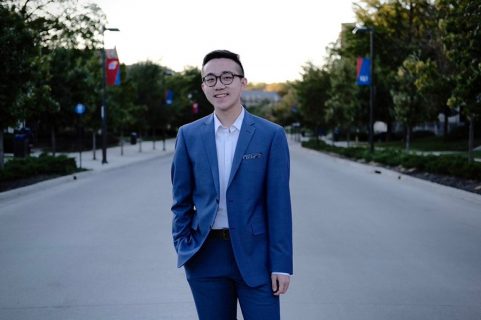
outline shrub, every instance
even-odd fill
[[[72,173],[77,170],[75,159],[62,156],[55,157],[46,155],[42,155],[38,157],[29,157],[22,159],[13,159],[6,162],[3,170],[0,170],[0,181],[8,181],[32,177],[40,175],[64,175]]]
[[[372,161],[393,167],[397,166],[401,166],[408,169],[414,169],[435,174],[440,174],[481,181],[481,163],[468,163],[467,158],[462,156],[444,155],[440,156],[432,155],[420,155],[408,153],[404,151],[394,149],[376,150],[373,154],[366,148],[355,147],[351,148],[346,148],[331,146],[321,141],[309,141],[302,144],[305,147],[317,150],[337,153],[345,157],[358,160],[362,159],[368,162]]]
[[[388,149],[381,152],[376,152],[372,154],[372,157],[373,161],[390,166],[395,166],[399,165],[399,160],[401,152],[396,150],[392,150]]]

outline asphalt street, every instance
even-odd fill
[[[387,170],[350,162],[302,148],[293,142],[291,148],[291,186],[294,220],[294,274],[289,292],[282,299],[282,319],[367,319],[371,320],[400,319],[477,319],[481,319],[481,196],[401,175]],[[175,267],[176,259],[171,238],[170,151],[105,170],[98,170],[56,183],[44,183],[0,198],[0,319],[13,320],[46,319],[50,320],[123,319],[196,319],[194,305],[183,271]]]

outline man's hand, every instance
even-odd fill
[[[290,277],[289,275],[277,274],[272,274],[271,277],[273,294],[277,296],[281,295],[286,293],[288,289],[290,281]]]

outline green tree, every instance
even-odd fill
[[[36,72],[26,81],[28,88],[27,93],[17,98],[17,105],[21,107],[22,112],[17,119],[23,121],[31,119],[35,122],[51,128],[52,136],[52,148],[55,154],[55,129],[60,125],[73,126],[73,109],[76,103],[81,102],[87,103],[91,101],[92,107],[87,110],[95,110],[96,103],[91,99],[98,91],[92,83],[100,84],[99,72],[86,67],[92,66],[91,61],[97,57],[95,49],[99,44],[101,29],[104,23],[105,18],[99,7],[93,4],[78,5],[75,0],[43,0],[33,1],[7,0],[13,11],[20,15],[25,24],[36,37],[35,46],[37,55],[31,62],[30,68]],[[96,69],[101,69],[98,61]]]
[[[294,84],[299,103],[299,108],[302,121],[304,126],[312,130],[317,134],[325,124],[325,102],[329,99],[330,83],[329,73],[326,69],[317,67],[311,63],[307,63],[303,68],[302,79]]]
[[[376,54],[375,65],[376,92],[374,114],[376,120],[381,120],[387,123],[390,133],[395,114],[393,98],[391,94],[392,90],[396,85],[396,77],[399,68],[407,57],[414,52],[420,52],[420,57],[423,61],[429,58],[434,60],[435,56],[441,57],[442,53],[439,46],[439,41],[436,41],[437,15],[432,0],[390,0],[386,1],[376,0],[362,0],[355,10],[356,15],[359,23],[374,28],[375,32],[375,50]],[[348,29],[343,33],[344,43],[342,50],[342,55],[351,57],[364,54],[369,51],[369,41],[366,35],[360,35],[352,36]],[[440,102],[440,108],[444,107],[445,103]]]
[[[97,113],[97,106],[99,99],[98,88],[101,82],[100,79],[99,65],[97,64],[98,58],[95,51],[63,48],[55,48],[50,53],[50,80],[47,82],[51,89],[51,94],[59,106],[55,109],[51,108],[47,110],[43,108],[43,114],[40,118],[45,126],[50,127],[52,143],[52,151],[55,155],[56,147],[56,131],[62,128],[73,128],[76,121],[76,116],[74,112],[74,108],[76,104],[81,103],[87,106],[87,114],[83,116],[91,124],[95,121]]]
[[[109,88],[108,102],[109,108],[109,119],[110,127],[120,136],[121,150],[123,155],[123,147],[124,133],[128,130],[135,132],[138,128],[138,119],[142,117],[145,114],[146,110],[134,103],[135,99],[135,90],[132,79],[127,79],[127,67],[122,63],[120,68],[121,76],[121,85]]]
[[[18,105],[18,100],[20,96],[27,93],[29,89],[28,83],[33,76],[34,71],[32,65],[37,53],[35,33],[29,27],[21,15],[16,12],[14,8],[10,8],[3,4],[0,4],[0,170],[4,165],[4,139],[3,135],[4,129],[10,126],[15,126],[21,112]]]
[[[409,150],[410,146],[413,127],[421,122],[431,120],[435,115],[433,111],[432,104],[425,97],[422,93],[424,88],[427,86],[426,82],[429,77],[429,72],[433,67],[432,61],[423,62],[414,53],[404,61],[402,66],[398,69],[398,73],[396,77],[397,85],[393,88],[391,92],[394,102],[394,110],[396,119],[404,125],[405,129],[405,144],[406,150]]]
[[[329,66],[330,82],[329,98],[326,102],[326,109],[325,118],[327,123],[333,128],[339,128],[347,133],[348,142],[350,139],[350,134],[352,127],[359,118],[358,88],[355,84],[355,69],[354,61],[350,61],[349,59],[338,59],[332,60]]]
[[[102,27],[105,25],[105,16],[99,6],[90,2],[86,2],[80,3],[75,0],[3,0],[21,15],[31,29],[37,33],[40,40],[40,46],[51,49],[60,47],[65,48],[92,49],[97,48],[101,40]]]
[[[481,3],[477,1],[461,0],[457,1],[451,0],[437,0],[437,7],[442,13],[442,18],[440,25],[443,32],[443,38],[448,54],[448,58],[453,62],[455,78],[454,76],[455,87],[449,100],[449,106],[460,108],[467,118],[469,122],[469,129],[468,158],[471,163],[473,160],[474,138],[474,124],[481,114]]]
[[[167,84],[170,89],[173,90],[175,95],[174,102],[169,108],[171,115],[170,124],[175,128],[187,123],[205,116],[213,112],[213,108],[206,98],[201,87],[201,71],[197,68],[188,68],[179,73],[176,73],[167,78]],[[193,113],[193,104],[197,103],[197,113]]]
[[[282,97],[280,102],[273,108],[272,112],[273,120],[277,123],[283,126],[286,126],[296,121],[293,114],[292,110],[293,106],[297,106],[299,102],[296,91],[294,87],[293,83],[286,83],[285,86],[285,92]]]
[[[127,80],[131,81],[134,91],[134,104],[145,109],[145,114],[138,119],[139,129],[140,135],[144,131],[150,129],[154,138],[158,128],[164,128],[166,124],[165,105],[164,93],[166,89],[165,84],[165,80],[167,69],[158,64],[149,61],[132,64],[127,70]]]

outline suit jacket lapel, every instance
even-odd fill
[[[212,113],[206,120],[202,129],[202,141],[204,142],[204,146],[208,161],[209,161],[210,167],[214,182],[217,194],[220,195],[219,179],[219,175],[217,154],[215,136],[215,131],[213,117]]]
[[[244,154],[252,138],[255,131],[255,125],[254,119],[246,110],[243,121],[236,148],[231,169],[228,186],[226,187],[228,188],[239,167],[242,160]]]

